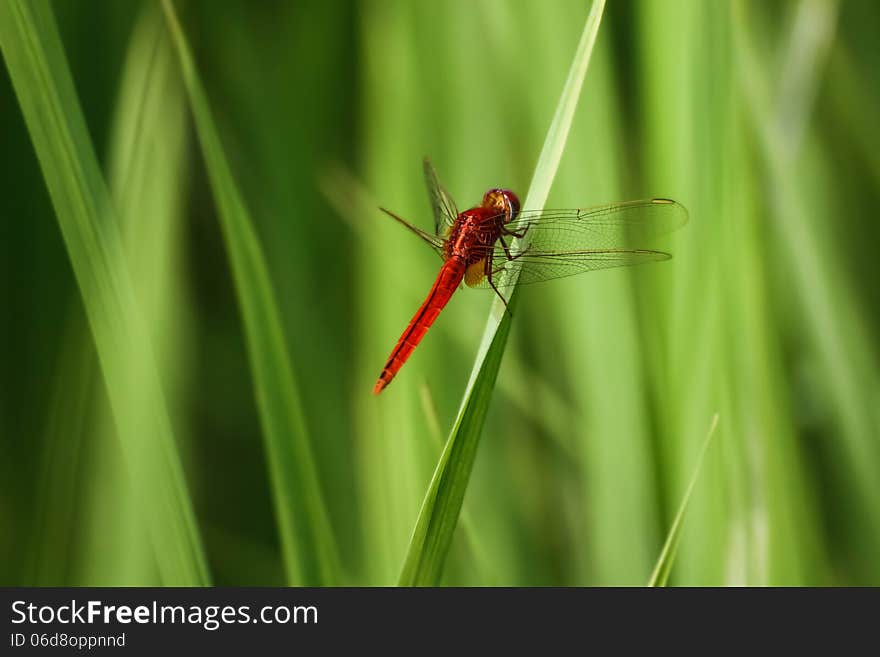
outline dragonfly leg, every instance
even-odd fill
[[[516,255],[512,255],[510,251],[508,246],[504,240],[503,236],[499,235],[499,240],[501,244],[506,256],[509,261],[515,260],[522,256],[527,250],[522,251]]]
[[[508,230],[502,226],[502,234],[513,236],[517,238],[522,239],[530,227],[531,224],[529,223],[519,231],[512,231]]]
[[[492,266],[493,257],[491,253],[485,259],[484,271],[489,284],[504,304],[508,313],[510,313],[510,309],[506,299],[497,288],[493,280],[493,275],[496,271]]]

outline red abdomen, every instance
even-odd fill
[[[466,263],[458,258],[451,258],[444,263],[428,296],[414,316],[392,352],[373,390],[374,394],[378,394],[387,386],[409,357],[449,300],[464,277]]]

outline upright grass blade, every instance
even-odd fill
[[[192,353],[189,308],[184,271],[184,186],[189,174],[187,127],[187,106],[174,52],[158,4],[146,3],[131,33],[119,83],[108,142],[107,181],[115,203],[135,293],[150,331],[167,404],[184,456],[189,443],[182,418],[190,383],[188,354]],[[156,585],[153,550],[146,541],[126,479],[120,476],[120,455],[115,447],[116,437],[102,396],[95,396],[99,402],[86,459],[88,470],[82,474],[87,496],[81,516],[82,555],[77,572],[80,583],[90,585]],[[155,552],[172,548],[167,545],[155,544]],[[98,562],[92,555],[105,551],[107,555]],[[70,385],[70,375],[60,384]]]
[[[847,277],[846,266],[838,252],[826,242],[821,221],[831,222],[837,219],[823,216],[812,203],[818,186],[807,187],[801,181],[799,166],[801,160],[809,161],[810,153],[801,143],[806,135],[811,108],[810,100],[821,82],[821,67],[815,65],[793,84],[804,106],[791,117],[783,100],[774,98],[775,83],[768,78],[748,31],[747,3],[734,2],[733,24],[742,68],[741,80],[772,191],[769,196],[775,222],[780,235],[779,249],[792,275],[787,291],[793,291],[803,320],[799,327],[809,339],[822,371],[820,380],[835,415],[840,436],[829,453],[839,460],[842,474],[859,494],[840,516],[852,515],[851,523],[858,526],[860,560],[866,570],[872,569],[880,542],[880,485],[873,466],[880,460],[879,427],[876,412],[876,392],[880,387],[876,365],[878,353],[858,297]],[[837,3],[811,3],[802,5],[802,11],[814,12],[818,8],[833,28]],[[820,61],[830,35],[807,41],[807,52],[820,51],[814,57]],[[793,49],[800,50],[796,33],[793,37]]]
[[[97,387],[99,376],[91,336],[77,300],[61,342],[58,370],[53,380],[54,391],[48,412],[41,482],[38,489],[30,585],[154,585],[158,582],[153,552],[175,547],[150,543],[133,498],[109,407]],[[122,71],[111,132],[108,183],[113,196],[135,293],[150,330],[160,373],[172,373],[162,381],[171,417],[177,417],[175,401],[185,351],[185,304],[178,281],[181,261],[182,206],[180,193],[186,170],[185,100],[161,12],[156,4],[148,4],[133,30]],[[70,549],[81,542],[81,550]]]
[[[699,453],[694,470],[659,557],[647,585],[651,587],[661,587],[666,585],[675,559],[683,520],[690,498],[699,476],[706,451],[717,428],[719,417],[717,412],[713,417],[705,439]]]
[[[97,371],[91,336],[78,304],[69,314],[62,340],[51,400],[46,415],[46,425],[33,521],[33,530],[26,573],[23,583],[29,586],[69,586],[77,583],[71,572],[73,556],[71,548],[77,533],[76,495],[82,480],[81,454],[87,433],[88,410],[94,394]]]
[[[468,549],[476,567],[476,571],[481,574],[490,585],[497,581],[492,565],[487,555],[485,548],[480,540],[475,524],[466,507],[463,506],[460,512],[460,520],[462,528],[462,533]],[[431,390],[427,382],[423,381],[420,386],[420,395],[422,407],[432,440],[432,441],[440,451],[443,447],[443,438],[436,407]]]
[[[497,297],[492,306],[478,353],[458,414],[423,501],[400,578],[400,585],[411,586],[436,585],[439,581],[460,512],[511,324],[511,315]],[[563,152],[597,35],[604,8],[604,0],[595,0],[586,21],[585,27],[552,121],[523,207],[536,210],[543,208]],[[515,309],[518,292],[515,287],[509,298],[510,310]],[[518,248],[525,248],[527,244],[519,243]]]
[[[261,247],[248,211],[226,160],[206,95],[171,0],[163,0],[163,8],[176,48],[218,212],[239,300],[265,443],[286,573],[289,585],[331,585],[339,582],[339,568],[336,548],[320,486],[299,397],[281,324],[280,314]]]
[[[156,553],[163,583],[171,585],[205,585],[210,580],[156,368],[150,337],[134,292],[113,207],[92,146],[49,4],[43,0],[11,0],[0,4],[0,43],[42,170],[83,299],[129,473],[136,504],[149,529],[153,545],[165,546]]]

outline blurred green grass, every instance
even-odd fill
[[[565,207],[652,196],[674,197],[689,209],[690,223],[669,239],[674,261],[630,271],[614,270],[522,289],[465,501],[470,519],[467,538],[458,526],[441,582],[449,584],[571,585],[645,584],[661,551],[715,412],[721,418],[685,516],[670,584],[880,584],[880,487],[873,472],[880,463],[880,306],[876,212],[880,175],[878,48],[873,30],[880,12],[872,3],[643,0],[608,4],[569,139],[547,205]],[[479,344],[492,294],[468,290],[458,293],[390,388],[377,399],[369,393],[387,352],[432,284],[439,261],[373,207],[380,203],[428,228],[431,220],[419,162],[429,154],[460,207],[475,203],[490,185],[526,191],[589,8],[576,0],[419,3],[356,0],[246,3],[191,0],[177,6],[235,184],[261,242],[288,354],[294,373],[345,584],[395,584],[439,453],[419,389],[426,380],[444,436],[452,426]],[[123,258],[148,338],[211,579],[220,585],[287,583],[269,465],[280,464],[265,445],[238,298],[206,170],[162,21],[144,27],[144,3],[52,1],[90,149],[99,154]],[[51,199],[9,75],[9,11],[2,12],[4,143],[2,250],[4,306],[0,384],[0,531],[0,580],[5,584],[183,584],[195,581],[170,533],[146,545],[145,509],[121,447],[143,434],[136,418],[155,409],[156,396],[129,389],[131,375],[150,368],[142,349],[117,350],[110,371],[97,365],[103,342],[128,338],[124,322],[89,331],[90,289],[76,283],[90,256],[66,247],[58,227],[66,209]],[[77,124],[75,103],[67,102],[62,122]]]

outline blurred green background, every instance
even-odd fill
[[[460,585],[633,585],[647,582],[715,414],[720,418],[688,510],[671,583],[686,585],[880,585],[880,414],[878,209],[880,200],[880,41],[880,5],[871,1],[611,0],[604,15],[575,121],[547,206],[576,207],[650,196],[673,197],[688,208],[691,222],[668,241],[675,260],[632,270],[611,270],[523,289],[443,583]],[[466,290],[455,297],[390,388],[377,399],[369,393],[388,353],[433,282],[439,260],[375,208],[380,204],[431,228],[420,158],[429,154],[460,208],[477,203],[487,187],[502,185],[525,193],[590,6],[573,0],[470,0],[194,1],[177,4],[231,169],[263,246],[331,531],[316,543],[339,565],[337,578],[299,577],[285,569],[270,473],[280,465],[264,442],[242,316],[214,198],[162,11],[154,2],[56,0],[51,4],[91,142],[121,217],[128,269],[149,335],[187,488],[178,498],[192,507],[211,582],[229,585],[324,583],[384,585],[396,583],[428,481],[457,410],[485,323],[492,293]],[[0,74],[2,320],[0,324],[0,583],[8,585],[195,584],[160,567],[178,545],[147,527],[150,498],[133,487],[118,416],[114,416],[71,260],[6,67]],[[145,155],[138,166],[124,165],[137,144]],[[147,356],[125,347],[134,372]]]

